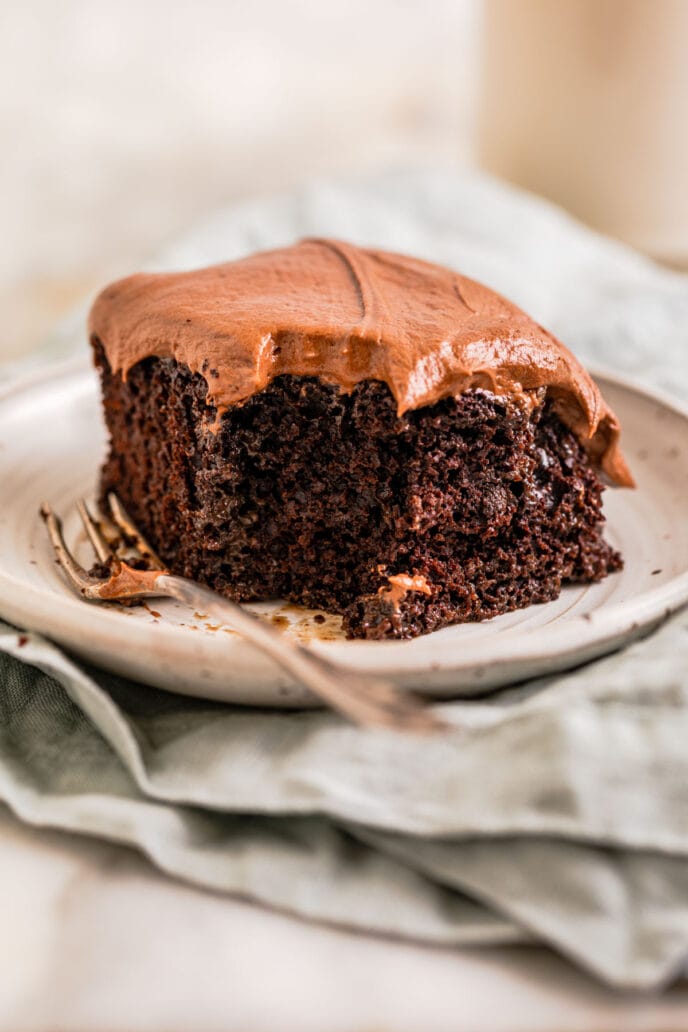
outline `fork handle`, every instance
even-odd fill
[[[394,730],[420,732],[436,731],[444,727],[430,712],[418,697],[407,691],[398,689],[385,680],[337,666],[326,659],[286,638],[275,629],[239,605],[196,583],[180,577],[164,573],[156,577],[156,592],[202,610],[215,619],[229,626],[271,658],[281,668],[335,710],[359,725],[383,727]]]

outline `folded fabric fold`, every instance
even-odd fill
[[[558,679],[479,703],[446,703],[441,711],[458,729],[446,738],[428,740],[357,730],[325,712],[265,713],[175,696],[81,667],[40,636],[21,634],[4,624],[0,631],[1,722],[0,737],[0,798],[27,822],[115,839],[140,849],[163,871],[214,890],[237,893],[308,918],[435,943],[458,944],[542,940],[613,985],[652,989],[672,978],[688,957],[688,758],[683,747],[688,729],[688,698],[680,683],[666,677],[657,688],[648,681],[645,653],[679,659],[688,648],[688,614],[682,612],[651,638],[622,653]]]
[[[688,610],[666,623],[656,634],[615,655],[548,682],[535,682],[530,692],[520,689],[516,701],[508,693],[480,702],[457,702],[441,706],[442,716],[457,729],[445,736],[421,740],[385,732],[361,731],[325,711],[275,713],[186,698],[141,686],[102,672],[87,671],[35,636],[23,647],[8,629],[2,639],[4,650],[60,679],[77,707],[87,715],[122,761],[141,793],[154,799],[226,812],[319,815],[396,832],[427,837],[467,837],[483,835],[552,835],[593,843],[688,855],[688,688],[681,672],[688,668]]]

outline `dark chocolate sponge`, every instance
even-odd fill
[[[348,394],[318,378],[284,375],[219,417],[209,403],[207,378],[170,358],[145,358],[123,376],[112,372],[100,343],[93,341],[102,378],[105,413],[112,444],[101,478],[101,494],[114,489],[172,571],[198,580],[239,601],[277,597],[342,614],[349,638],[409,638],[457,622],[485,619],[510,610],[556,598],[565,581],[596,581],[622,566],[621,558],[601,537],[601,484],[579,440],[562,424],[549,400],[528,412],[514,401],[478,388],[399,415],[388,386],[378,381],[362,381]]]

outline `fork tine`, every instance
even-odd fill
[[[77,508],[83,525],[99,561],[106,564],[114,555],[98,524],[92,515],[84,499],[79,499],[77,503]]]
[[[152,569],[164,570],[165,566],[144,536],[139,530],[125,509],[116,493],[111,492],[107,495],[107,500],[113,520],[128,539],[132,540],[136,548]]]
[[[48,503],[42,503],[40,513],[46,525],[47,531],[58,561],[74,586],[83,593],[96,582],[74,558],[68,549],[64,540],[61,521],[54,513]]]

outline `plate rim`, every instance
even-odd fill
[[[632,615],[627,613],[628,601],[611,602],[592,613],[574,617],[548,627],[546,657],[542,645],[533,647],[533,638],[542,635],[542,627],[528,628],[517,627],[502,629],[490,647],[489,667],[494,673],[512,664],[526,665],[545,658],[582,656],[581,662],[607,651],[610,643],[623,641],[630,631],[650,630],[688,603],[688,569],[663,584],[643,591],[634,598]],[[378,670],[384,657],[384,673],[392,678],[415,676],[428,672],[450,674],[486,667],[484,638],[463,644],[460,663],[452,653],[431,663],[421,657],[399,655],[400,642],[337,641],[338,646],[346,645],[346,655],[337,657],[337,662],[354,670]],[[69,595],[59,596],[61,605],[55,613],[55,592],[48,587],[38,588],[0,569],[0,616],[9,611],[8,620],[31,628],[64,645],[73,622],[69,617],[83,609],[84,602]],[[95,370],[82,355],[46,365],[0,385],[0,405],[24,393],[61,381],[95,376]],[[598,364],[585,367],[595,379],[605,381],[668,409],[688,424],[688,402],[660,388],[646,386],[634,378]],[[131,621],[126,625],[129,644],[134,649],[148,647],[154,629],[160,647],[171,654],[171,663],[179,653],[188,656],[191,639],[179,635],[177,626],[162,623],[152,626],[142,621]],[[101,649],[121,648],[121,632],[111,622],[112,612],[93,606],[91,610],[93,632],[98,634]],[[217,637],[206,637],[203,643],[203,651],[210,655],[226,650],[226,639],[221,643]],[[264,661],[266,670],[275,668],[238,637],[237,644],[245,647],[254,663]],[[7,597],[19,587],[24,603],[14,606]],[[333,643],[315,640],[308,647],[327,652]],[[583,645],[578,633],[583,625],[587,629]],[[393,649],[397,662],[383,654]]]

